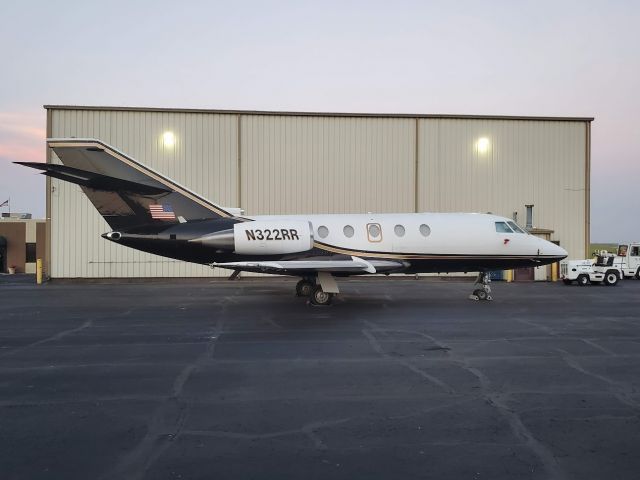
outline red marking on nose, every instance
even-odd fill
[[[504,239],[504,245],[507,245],[509,243],[510,239]]]

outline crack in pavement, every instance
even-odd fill
[[[388,330],[381,329],[368,321],[364,321],[365,324],[371,328],[362,330],[363,335],[365,336],[373,349],[384,358],[388,359],[393,362],[401,365],[425,379],[441,388],[445,393],[454,394],[455,390],[449,385],[438,378],[425,372],[408,361],[397,357],[392,356],[383,349],[375,337],[371,332],[378,331],[386,331]]]
[[[321,450],[326,450],[327,446],[316,433],[319,430],[342,424],[352,420],[352,418],[344,418],[340,419],[323,421],[317,421],[306,424],[299,428],[278,431],[265,433],[248,433],[224,431],[206,430],[183,430],[180,435],[187,435],[237,439],[252,440],[256,440],[274,438],[298,434],[305,434],[310,440],[316,449]]]
[[[24,346],[0,354],[0,357],[7,357],[30,348],[38,346],[42,344],[58,340],[83,330],[89,327],[93,324],[93,319],[89,319],[79,326],[77,327],[60,332],[52,336],[45,338]]]
[[[9,351],[0,353],[0,358],[7,357],[31,348],[47,343],[56,341],[68,336],[86,329],[92,326],[94,321],[99,320],[106,320],[114,318],[119,318],[127,316],[131,314],[133,310],[131,309],[115,314],[95,316],[91,317],[79,326],[66,330],[45,338],[20,347],[12,348],[11,346]],[[73,317],[68,317],[69,319],[77,317],[71,316]]]
[[[504,402],[503,395],[491,392],[491,384],[489,379],[482,371],[470,364],[466,358],[455,353],[453,349],[446,344],[425,333],[417,331],[405,330],[383,329],[372,323],[367,321],[368,325],[379,330],[417,335],[427,339],[445,350],[452,363],[456,364],[476,377],[480,385],[483,399],[490,405],[505,419],[516,437],[522,440],[524,446],[528,447],[545,469],[547,474],[547,479],[553,480],[566,478],[560,468],[554,455],[544,444],[537,440],[533,434],[526,426],[516,411],[512,409]]]
[[[618,354],[598,344],[594,341],[587,338],[581,338],[581,339],[584,343],[605,353],[611,356],[618,356]]]
[[[556,348],[555,351],[557,351],[564,362],[570,368],[590,377],[597,379],[604,382],[613,388],[613,394],[619,401],[628,406],[635,408],[640,408],[640,402],[636,401],[633,396],[636,392],[633,388],[621,382],[616,381],[608,377],[588,370],[579,363],[579,356],[574,355],[563,349]],[[551,328],[528,320],[521,319],[517,319],[519,322],[536,327],[556,338],[563,338],[558,332]],[[584,343],[605,353],[609,356],[619,357],[620,356],[609,350],[586,338],[578,338]],[[610,320],[618,320],[613,318]]]
[[[535,327],[541,330],[551,336],[555,337],[559,336],[558,332],[553,329],[552,328],[532,321],[523,319],[521,318],[515,318],[515,320],[526,325]]]
[[[111,471],[105,473],[101,479],[118,479],[122,478],[135,479],[142,478],[148,470],[161,456],[172,443],[180,434],[187,418],[188,404],[181,399],[184,386],[194,371],[201,366],[213,355],[217,341],[222,333],[224,319],[218,319],[210,340],[206,344],[205,350],[201,353],[188,365],[181,370],[172,383],[170,396],[166,397],[156,409],[147,425],[147,433],[137,445],[121,459]],[[227,302],[223,301],[216,304],[222,308],[218,315],[225,315]],[[165,423],[165,418],[175,416],[173,423],[168,429]]]
[[[580,364],[578,359],[562,349],[556,349],[561,355],[561,357],[569,367],[586,375],[604,382],[612,388],[614,396],[623,403],[634,408],[640,408],[640,403],[633,398],[633,395],[637,393],[634,388],[622,382],[617,381],[603,375],[588,370]]]

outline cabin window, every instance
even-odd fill
[[[382,239],[382,233],[380,224],[376,223],[371,223],[367,224],[367,230],[368,240],[371,242],[380,242]]]
[[[515,222],[511,221],[509,221],[508,224],[514,232],[519,233],[525,233]]]
[[[403,237],[405,234],[405,230],[404,226],[398,224],[394,227],[394,231],[397,237]]]
[[[317,231],[318,234],[320,238],[325,238],[328,236],[329,232],[328,228],[325,226],[320,226]]]
[[[501,233],[513,233],[513,232],[506,222],[495,222],[495,224],[496,232]]]
[[[425,224],[421,224],[419,228],[420,233],[425,237],[427,237],[430,235],[431,231],[430,227],[429,226]]]
[[[354,233],[354,229],[351,225],[347,225],[343,227],[343,232],[345,236],[345,237],[349,238],[353,237]]]
[[[632,248],[631,246],[631,251],[630,255],[633,256],[640,256],[640,247],[638,246],[633,246]]]
[[[626,245],[619,245],[617,255],[620,256],[625,257],[627,254],[628,246]]]

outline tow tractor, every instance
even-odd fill
[[[580,286],[585,286],[589,284],[598,284],[603,283],[608,286],[615,286],[623,276],[622,266],[621,262],[614,262],[617,257],[612,254],[606,254],[602,255],[598,255],[595,261],[590,259],[584,260],[565,260],[560,263],[560,268],[561,278],[566,286],[575,281]]]

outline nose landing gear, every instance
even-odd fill
[[[480,272],[478,276],[474,285],[474,289],[473,294],[469,295],[469,299],[477,301],[491,301],[492,299],[491,294],[490,296],[491,290],[489,284],[491,280],[489,274],[486,272]]]

